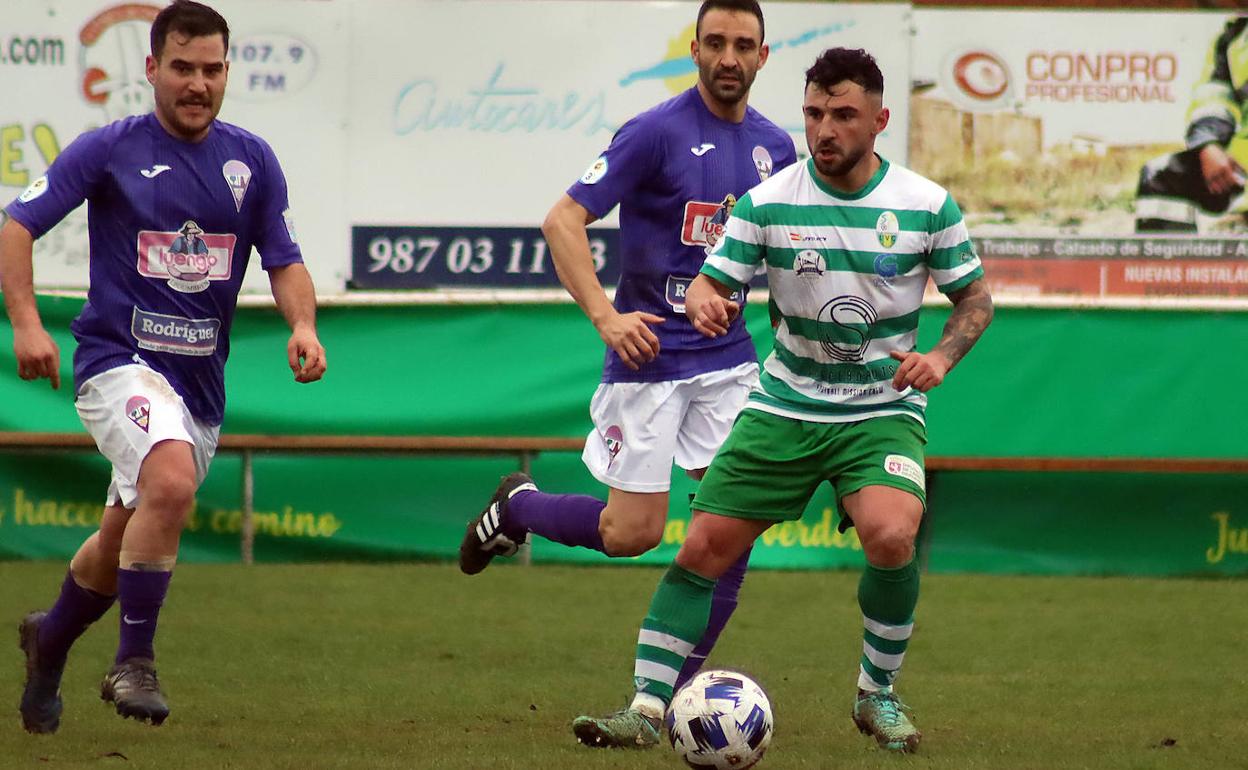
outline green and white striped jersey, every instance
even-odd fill
[[[824,185],[809,161],[791,166],[752,189],[736,203],[722,238],[700,271],[735,290],[751,279],[760,263],[766,266],[771,297],[780,315],[773,349],[746,407],[814,422],[847,422],[891,414],[905,414],[923,422],[926,396],[912,387],[898,393],[890,384],[898,364],[888,353],[915,349],[920,307],[929,274],[941,292],[952,293],[984,275],[970,240],[959,207],[944,188],[908,169],[882,161],[880,169],[862,189],[849,195]]]

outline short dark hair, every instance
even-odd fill
[[[861,86],[867,93],[882,94],[884,89],[883,76],[874,58],[865,49],[853,49],[836,47],[825,50],[806,72],[806,85],[814,84],[825,91],[840,82],[851,81]]]
[[[216,11],[208,6],[193,0],[175,0],[158,13],[152,24],[150,35],[151,54],[155,59],[160,60],[169,32],[176,32],[193,38],[221,34],[227,53],[229,49],[229,29],[226,20]]]
[[[758,19],[760,30],[760,37],[759,44],[761,45],[765,38],[765,29],[762,9],[757,0],[705,0],[701,5],[697,17],[697,22],[695,28],[695,38],[700,39],[701,22],[708,11],[715,9],[738,12],[744,12],[752,14]]]

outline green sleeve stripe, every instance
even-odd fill
[[[953,226],[963,221],[962,213],[950,194],[947,193],[944,203],[933,219],[930,232],[935,233]]]
[[[700,269],[700,273],[704,274],[723,284],[734,291],[739,289],[745,284],[711,265],[707,260]]]
[[[974,254],[974,248],[972,242],[968,239],[957,245],[952,247],[932,249],[927,260],[929,266],[934,269],[952,269],[967,262]]]

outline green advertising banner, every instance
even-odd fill
[[[285,325],[275,311],[243,310],[236,321],[229,369],[226,432],[283,434],[512,435],[583,436],[590,428],[587,406],[601,366],[601,343],[577,309],[565,304],[532,306],[327,308],[319,320],[331,367],[323,383],[295,385],[284,362]],[[1036,456],[1243,457],[1244,411],[1207,395],[1210,368],[1196,339],[1218,339],[1236,349],[1248,341],[1248,315],[1174,312],[1089,312],[1003,309],[982,343],[932,396],[928,414],[931,455]],[[947,473],[933,478],[923,558],[931,571],[1102,574],[1248,574],[1248,476]],[[267,454],[254,458],[257,561],[453,558],[466,520],[480,511],[500,477],[516,468],[514,458]],[[0,558],[67,558],[95,526],[108,480],[107,462],[90,452],[0,454]],[[45,323],[61,343],[65,383],[59,391],[17,379],[6,328],[0,326],[0,430],[81,432],[68,383],[73,340],[65,331],[81,302],[41,299]],[[834,568],[861,565],[863,552],[853,532],[837,534],[833,492],[825,484],[801,520],[771,529],[756,547],[752,564],[767,568]],[[183,541],[183,561],[237,561],[241,531],[241,459],[225,452],[214,463]],[[605,495],[574,452],[540,454],[531,470],[546,491]],[[669,562],[684,537],[693,482],[674,472],[669,521],[661,548],[633,561],[654,564]],[[602,555],[539,541],[530,549],[533,562],[601,562]],[[1216,368],[1218,380],[1236,382],[1248,375],[1248,358],[1225,355]],[[920,348],[934,344],[948,310],[924,309]],[[746,318],[762,351],[771,344],[765,309],[751,305]]]

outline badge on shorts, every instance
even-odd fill
[[[897,454],[889,454],[884,461],[884,468],[890,474],[904,478],[913,482],[921,489],[925,489],[925,479],[924,474],[918,463],[909,457]]]
[[[127,416],[132,422],[146,433],[149,429],[149,422],[151,407],[150,402],[146,397],[137,395],[131,397],[127,402],[125,407]]]
[[[612,464],[622,448],[623,440],[622,429],[617,425],[610,425],[606,431],[604,437],[604,442],[610,457],[608,463],[608,467]]]

